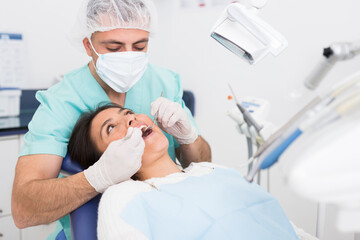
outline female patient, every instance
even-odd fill
[[[104,239],[187,239],[257,239],[261,240],[284,239],[298,239],[286,216],[277,201],[259,186],[246,182],[237,171],[207,163],[194,163],[182,171],[172,160],[168,154],[168,141],[160,128],[155,125],[153,129],[146,128],[154,123],[148,116],[136,113],[116,105],[106,105],[93,112],[85,113],[76,125],[69,142],[69,152],[72,159],[76,159],[85,169],[93,164],[101,155],[112,141],[126,138],[137,128],[142,129],[142,137],[145,143],[145,147],[142,159],[142,166],[132,179],[111,187],[106,190],[100,202],[98,215],[98,239]]]

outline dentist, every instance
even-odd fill
[[[211,161],[211,151],[206,141],[200,136],[191,113],[182,100],[183,92],[179,76],[172,71],[149,64],[147,53],[149,38],[156,20],[155,8],[151,0],[87,0],[80,17],[80,28],[78,32],[82,35],[83,44],[87,53],[92,59],[88,64],[65,75],[62,81],[45,91],[39,91],[35,97],[41,103],[29,125],[29,132],[25,135],[24,144],[16,168],[12,197],[12,214],[16,225],[20,228],[49,223],[58,220],[57,229],[48,239],[54,239],[59,236],[71,240],[69,213],[113,185],[129,179],[141,167],[141,159],[144,149],[144,143],[141,130],[137,128],[130,128],[125,138],[114,142],[104,153],[96,163],[80,173],[64,178],[59,175],[63,158],[66,154],[69,137],[76,122],[83,111],[96,109],[100,103],[113,102],[137,112],[152,116],[156,115],[159,124],[169,141],[169,154],[173,160],[177,157],[184,168],[192,162]],[[163,91],[165,97],[159,97]],[[113,128],[120,127],[115,124]]]

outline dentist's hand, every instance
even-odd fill
[[[160,128],[174,137],[179,144],[191,144],[197,139],[198,135],[196,130],[192,124],[185,111],[179,103],[173,102],[165,98],[160,97],[151,104],[151,116],[157,114],[157,121]]]
[[[138,128],[129,127],[127,134],[125,137],[119,140],[111,142],[103,154],[97,162],[84,171],[85,176],[89,183],[94,187],[96,191],[102,193],[110,186],[129,179],[141,168],[141,161],[145,146],[144,140],[142,138],[142,131]]]

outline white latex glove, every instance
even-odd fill
[[[165,98],[160,97],[151,104],[151,116],[157,114],[156,120],[158,123],[159,127],[169,134],[173,136],[179,144],[191,144],[196,140],[198,136],[197,132],[195,128],[191,123],[189,118],[185,111],[179,103],[173,102]]]
[[[119,140],[111,142],[105,151],[97,162],[84,171],[85,176],[89,183],[94,187],[96,191],[102,193],[110,186],[129,179],[141,168],[141,161],[145,146],[144,140],[142,138],[142,131],[138,128],[129,127],[127,134],[125,137]]]

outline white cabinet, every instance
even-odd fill
[[[28,240],[47,239],[48,236],[53,232],[54,232],[56,225],[56,223],[52,223],[48,225],[42,225],[26,228],[21,230],[21,240]],[[1,237],[0,240],[2,240]]]
[[[20,239],[20,230],[17,229],[13,222],[11,215],[11,199],[12,185],[15,173],[15,168],[19,151],[18,136],[12,136],[10,137],[0,137],[0,151],[1,155],[0,162],[1,160],[0,175],[0,213],[0,240],[5,239]]]
[[[28,240],[41,239],[45,239],[54,231],[56,226],[56,222],[46,225],[42,225],[26,228],[21,230],[21,240]],[[19,139],[18,143],[19,149],[20,150],[24,143],[24,135],[20,135],[18,139]],[[2,240],[1,237],[0,240]]]
[[[0,240],[20,240],[20,232],[15,225],[13,221],[11,216],[7,216],[3,217],[0,217]]]
[[[23,135],[13,135],[15,136],[4,137],[0,137],[0,151],[1,155],[0,160],[1,161],[0,172],[0,240],[23,240],[46,239],[49,234],[54,231],[56,223],[52,223],[48,225],[42,225],[28,228],[20,230],[16,227],[11,216],[11,199],[12,185],[15,174],[15,168],[20,150],[23,143]]]
[[[0,191],[1,195],[0,202],[0,216],[9,215],[11,214],[11,199],[12,183],[14,178],[15,172],[15,168],[17,160],[19,149],[18,140],[18,136],[13,137],[4,137],[0,138],[0,151],[1,155],[0,180],[1,178]]]
[[[18,143],[18,137],[16,136],[14,137],[4,137],[0,138],[0,148],[1,158],[0,177],[1,181],[0,188],[0,192],[1,196],[0,201],[0,216],[9,215],[11,214],[11,199],[12,183],[14,178],[15,172],[15,168],[17,160],[19,150]]]

